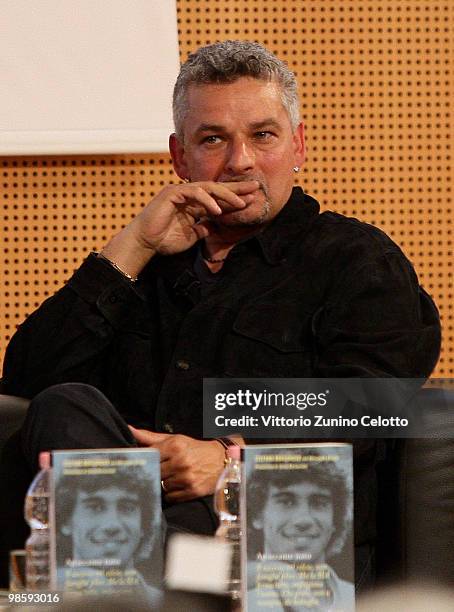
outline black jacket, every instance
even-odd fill
[[[92,254],[64,287],[48,300],[19,327],[7,350],[4,368],[4,390],[9,393],[29,397],[54,383],[73,381],[91,383],[105,393],[130,424],[202,438],[202,378],[207,377],[394,377],[427,378],[439,355],[440,329],[438,314],[430,297],[420,288],[414,270],[397,245],[377,228],[331,212],[320,213],[317,202],[296,187],[287,205],[262,233],[235,246],[219,274],[196,274],[202,264],[197,259],[198,245],[178,256],[154,258],[141,275],[139,283],[133,285],[105,261]]]
[[[202,438],[202,378],[207,377],[428,377],[437,361],[440,345],[440,325],[437,311],[430,297],[419,285],[414,270],[399,248],[379,229],[328,211],[320,214],[317,202],[296,187],[287,205],[264,231],[234,247],[220,273],[211,276],[200,261],[198,246],[174,257],[155,257],[140,276],[139,282],[133,285],[105,261],[91,254],[62,290],[45,302],[18,330],[7,350],[4,368],[4,392],[31,397],[44,388],[60,382],[84,382],[99,387],[131,425]],[[355,443],[355,539],[357,544],[374,539],[376,502],[375,464],[379,447],[370,441]]]

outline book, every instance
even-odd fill
[[[279,612],[290,610],[297,612],[315,611],[352,612],[355,606],[354,591],[354,564],[352,530],[353,526],[353,462],[351,445],[340,443],[307,443],[301,444],[284,444],[248,445],[242,449],[242,478],[241,515],[243,534],[242,558],[243,608],[248,612]]]
[[[51,584],[54,589],[94,595],[111,595],[118,592],[145,600],[153,605],[159,602],[161,594],[163,537],[161,526],[160,460],[159,452],[153,449],[131,449],[76,450],[52,451],[50,522],[51,528]]]

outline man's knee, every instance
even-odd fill
[[[118,416],[110,401],[95,387],[80,383],[62,383],[47,388],[35,396],[31,402],[22,429],[22,444],[25,455],[33,470],[37,468],[38,453],[42,450],[49,450],[69,448],[84,448],[97,447],[98,429],[109,429],[108,424]],[[109,436],[104,443],[111,441]]]
[[[22,430],[22,442],[24,453],[33,469],[36,469],[39,452],[46,450],[69,449],[111,448],[136,446],[135,441],[125,421],[110,401],[95,387],[80,383],[63,383],[48,388],[39,393],[31,402]]]
[[[27,418],[45,418],[47,423],[55,417],[61,419],[63,409],[66,414],[70,411],[98,412],[101,406],[111,406],[111,404],[101,391],[91,385],[74,382],[53,385],[45,389],[36,395],[32,400],[27,414]]]

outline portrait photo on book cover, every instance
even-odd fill
[[[159,600],[162,577],[162,541],[159,479],[155,476],[156,466],[148,458],[141,460],[137,453],[103,453],[93,453],[93,462],[85,457],[84,469],[80,469],[78,473],[64,468],[65,462],[53,462],[60,471],[55,474],[56,537],[56,563],[58,584],[68,590],[107,592],[111,590],[131,589],[147,600]],[[104,462],[109,467],[105,469],[96,468]]]
[[[255,610],[253,602],[265,598],[271,606],[271,593],[280,589],[273,610],[278,609],[277,600],[283,600],[285,589],[295,592],[296,587],[305,594],[300,599],[321,609],[349,609],[347,602],[354,602],[352,533],[353,523],[353,492],[351,458],[351,449],[344,445],[316,448],[313,444],[312,448],[268,448],[246,453],[247,565],[248,610]],[[330,607],[337,602],[340,608]],[[324,593],[320,598],[316,593]]]

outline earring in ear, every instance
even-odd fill
[[[299,172],[300,168],[299,166],[294,166],[293,169],[294,172]]]

